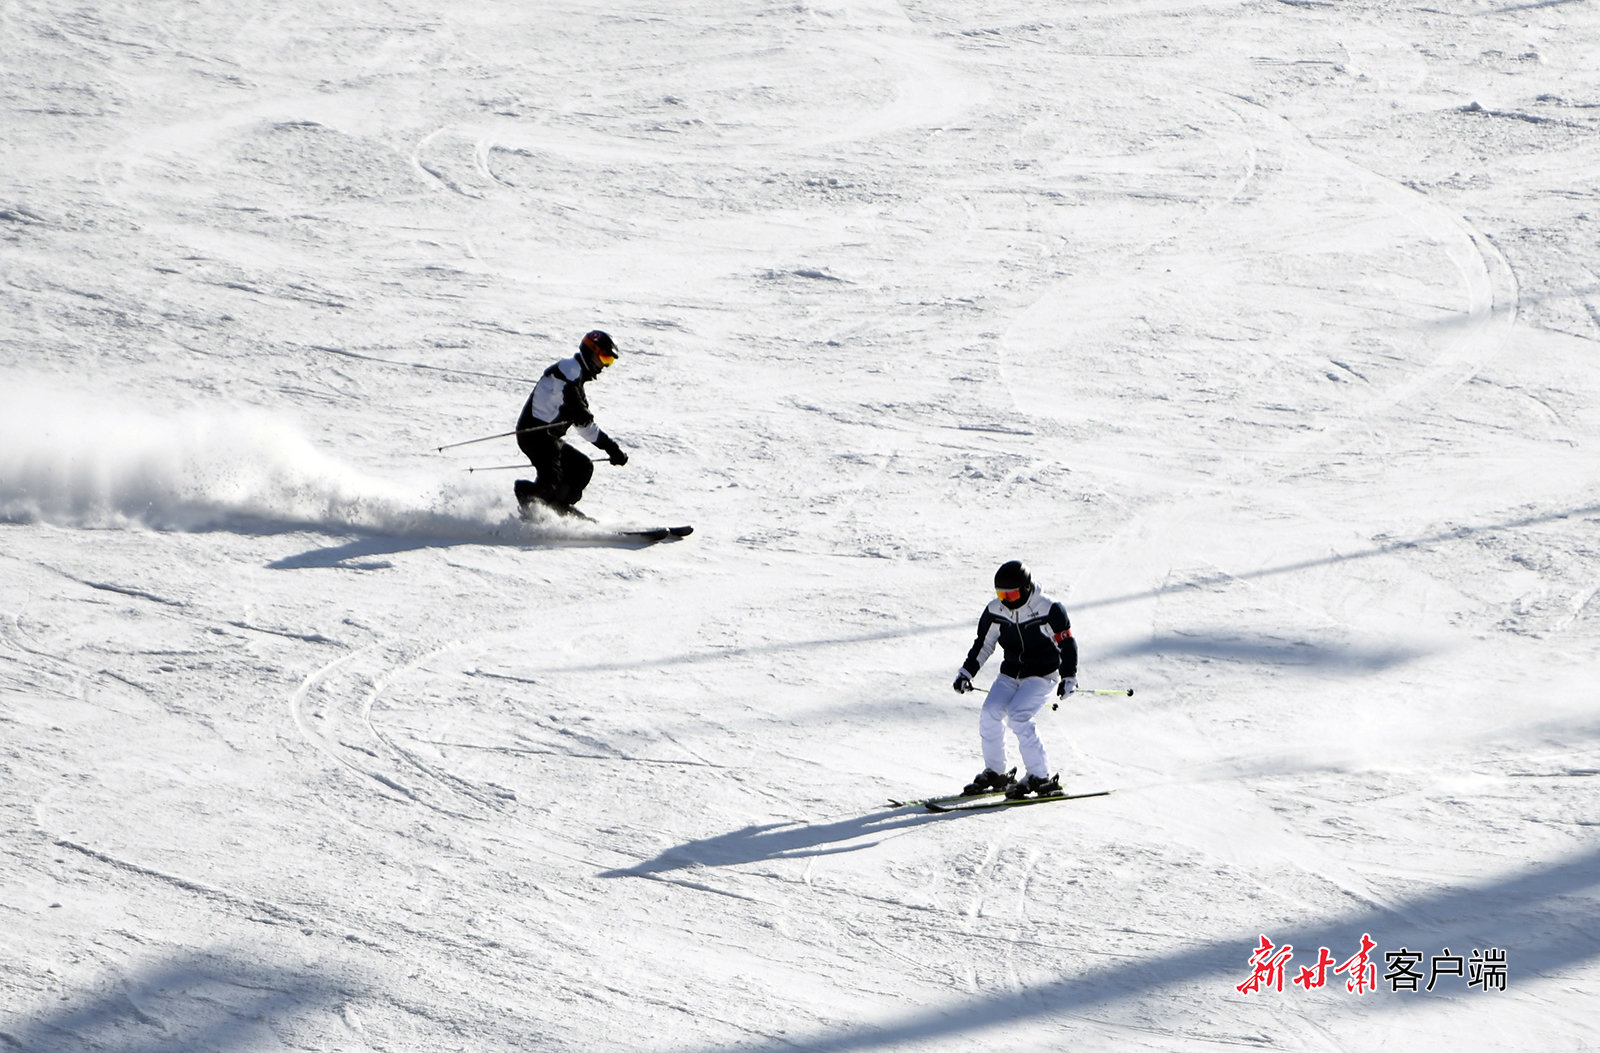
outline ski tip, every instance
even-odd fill
[[[630,529],[622,531],[624,536],[643,538],[652,541],[660,541],[685,537],[693,533],[693,527],[688,525],[680,526],[664,526]]]

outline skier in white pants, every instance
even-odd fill
[[[952,686],[958,694],[974,690],[972,680],[998,644],[1003,653],[1000,671],[980,710],[979,727],[985,769],[962,792],[969,795],[1001,790],[1011,799],[1062,794],[1058,779],[1050,773],[1046,753],[1032,720],[1054,694],[1059,700],[1074,692],[1076,685],[1078,651],[1064,607],[1037,590],[1025,565],[1015,560],[1003,564],[995,574],[996,599],[987,605],[979,621],[975,640]],[[1008,725],[1016,738],[1025,770],[1022,779],[1012,779],[1006,770],[1004,730]]]

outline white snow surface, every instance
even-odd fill
[[[940,0],[213,3],[5,0],[0,29],[0,1050],[746,1051],[1600,1049],[1600,532],[1600,8],[1588,0],[1078,0],[1053,4]],[[968,816],[889,809],[887,799],[952,791],[978,771],[977,697],[950,691],[999,562],[1020,557],[1072,614],[1086,689],[1039,723],[1067,789],[1111,796]],[[607,526],[693,523],[693,537],[649,547],[598,528],[524,526],[512,513],[512,440],[438,448],[510,428],[534,378],[594,326],[613,332],[624,354],[589,390],[599,421],[632,455],[623,469],[601,464],[584,507]],[[1504,951],[1506,988],[1444,975],[1433,991],[1395,991],[1382,954],[1406,949],[1440,961]],[[1376,947],[1377,991],[1294,985],[1322,946],[1343,963],[1367,933]],[[1242,991],[1261,937],[1294,949],[1283,990]]]

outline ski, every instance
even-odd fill
[[[625,536],[642,538],[653,541],[660,541],[672,538],[680,538],[685,537],[693,533],[693,527],[689,525],[661,526],[644,528],[626,529],[620,532]]]
[[[516,480],[516,491],[521,519],[540,527],[553,526],[567,522],[574,524],[590,524],[594,528],[609,530],[618,538],[633,539],[655,542],[686,537],[693,533],[694,528],[690,525],[634,527],[608,527],[571,505],[553,505],[534,496],[533,484],[527,480]]]
[[[1003,795],[1004,790],[995,790],[974,794],[956,794],[930,798],[902,801],[889,798],[888,804],[893,808],[910,807],[924,807],[930,810],[942,810],[934,806],[941,806],[960,801],[974,801]]]
[[[1106,796],[1110,794],[1111,789],[1071,794],[1058,794],[1040,797],[1028,797],[1016,799],[980,800],[975,796],[970,798],[958,798],[951,802],[928,801],[922,803],[924,808],[931,812],[944,813],[964,811],[974,811],[1016,806],[1034,805],[1062,801],[1067,801]],[[970,799],[976,802],[971,804],[959,803]],[[998,795],[991,794],[983,796],[993,797]]]
[[[964,792],[908,801],[888,800],[891,807],[928,807],[950,803],[996,796],[1004,793],[1006,787],[975,793]],[[1015,781],[1016,768],[1014,767],[1004,774],[1008,784]]]

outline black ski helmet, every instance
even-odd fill
[[[1025,565],[1015,559],[1001,565],[997,570],[994,577],[994,584],[997,592],[1017,590],[1019,594],[1018,598],[1014,601],[1001,597],[1001,602],[1009,608],[1014,609],[1026,603],[1032,594],[1034,585],[1030,574]]]
[[[597,374],[617,357],[616,345],[609,334],[600,330],[593,330],[586,334],[580,342],[580,354],[591,372]]]

